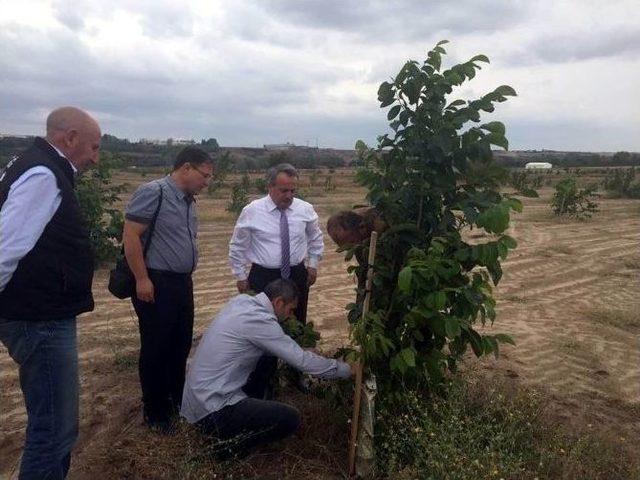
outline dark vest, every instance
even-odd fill
[[[46,226],[35,246],[19,263],[9,282],[0,294],[0,320],[55,320],[69,318],[94,309],[94,304],[91,289],[94,269],[93,252],[85,222],[74,189],[74,172],[68,161],[62,157],[42,138],[36,138],[34,145],[10,163],[0,180],[0,210],[6,201],[11,185],[28,169],[42,165],[53,172],[62,196],[60,205],[50,222]]]

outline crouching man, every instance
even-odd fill
[[[195,353],[188,373],[183,396],[181,414],[188,422],[197,424],[206,433],[212,434],[221,440],[234,439],[231,454],[244,455],[254,447],[282,439],[293,434],[300,424],[300,413],[294,408],[281,402],[262,400],[264,394],[248,381],[259,359],[265,354],[274,356],[305,373],[324,378],[349,378],[352,374],[352,367],[344,362],[326,358],[302,349],[295,341],[284,333],[279,322],[291,316],[297,305],[299,293],[295,284],[288,280],[278,279],[268,284],[261,293],[254,297],[246,294],[237,295],[224,307],[206,331]]]

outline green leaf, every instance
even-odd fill
[[[441,55],[434,50],[433,50],[428,53],[428,57],[426,61],[428,64],[433,66],[436,71],[439,71],[441,66]]]
[[[448,316],[444,318],[446,335],[449,339],[453,339],[460,336],[461,332],[460,323],[458,319],[454,317]]]
[[[474,62],[478,61],[479,62],[490,63],[489,58],[486,56],[482,54],[479,54],[470,59],[469,62]]]
[[[398,287],[402,293],[406,293],[410,291],[412,278],[412,270],[410,266],[408,266],[403,268],[400,272],[398,276]]]
[[[396,105],[390,109],[387,115],[388,120],[390,121],[392,120],[399,114],[401,107],[400,105]]]
[[[517,241],[511,237],[507,235],[503,235],[500,240],[501,241],[503,245],[510,249],[515,249],[517,246]]]
[[[494,285],[497,285],[502,277],[503,272],[502,271],[501,265],[496,260],[487,264],[486,266],[492,278]]]
[[[390,363],[390,368],[392,371],[396,371],[400,373],[400,374],[404,374],[406,370],[407,367],[401,356],[398,353],[391,358]]]
[[[451,109],[460,106],[466,105],[466,102],[463,100],[459,99],[452,102],[448,105],[447,105],[446,109]]]
[[[411,112],[408,110],[404,110],[400,113],[399,122],[404,126],[406,126],[410,117],[411,117]]]
[[[413,349],[411,348],[404,348],[400,353],[401,356],[405,364],[409,367],[415,367],[415,353]]]
[[[495,122],[491,122],[481,125],[480,128],[481,128],[495,134],[504,136],[505,134],[505,127],[503,123],[498,121],[493,121]]]
[[[523,209],[523,205],[521,201],[517,199],[511,198],[507,198],[507,199],[503,201],[513,210],[519,213],[521,213]]]
[[[395,95],[393,85],[388,82],[383,82],[380,86],[378,90],[378,99],[381,103],[380,107],[383,108],[387,106],[392,104],[395,100]]]
[[[509,225],[509,211],[502,205],[494,205],[480,214],[477,219],[477,225],[484,228],[486,230],[491,233],[500,233],[507,229]]]
[[[494,94],[495,93],[502,96],[517,96],[517,94],[515,90],[511,87],[507,85],[502,85],[494,90]]]
[[[470,329],[466,331],[466,335],[473,350],[475,355],[478,357],[482,356],[483,352],[483,348],[482,339],[480,335],[474,330],[470,328]]]
[[[441,310],[445,308],[447,301],[447,297],[445,292],[441,291],[437,292],[436,292],[434,296],[435,306],[436,309]]]
[[[435,351],[432,351],[430,355],[425,359],[425,363],[430,377],[433,382],[439,385],[443,380],[442,366],[438,358],[434,357]]]
[[[508,254],[508,247],[502,243],[501,242],[497,244],[498,251],[500,259],[504,260],[507,258]]]
[[[485,337],[487,341],[491,346],[491,350],[494,354],[495,358],[498,359],[499,357],[499,345],[497,341],[494,337],[490,336],[486,337]]]
[[[452,70],[449,70],[444,72],[444,76],[451,84],[455,85],[459,85],[463,83],[464,79],[461,75],[456,72]]]
[[[512,337],[506,334],[498,334],[494,335],[494,337],[498,342],[502,343],[506,343],[515,346],[516,344]]]
[[[491,132],[487,135],[485,137],[486,140],[493,145],[495,145],[503,148],[508,151],[508,141],[504,135]]]

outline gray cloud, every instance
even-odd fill
[[[425,50],[441,38],[450,38],[448,64],[481,52],[496,60],[462,94],[474,96],[499,84],[522,82],[527,88],[509,111],[512,147],[574,148],[579,142],[602,149],[640,149],[640,134],[619,118],[636,118],[640,101],[631,81],[621,84],[615,94],[626,97],[623,114],[606,126],[596,120],[606,113],[593,102],[570,104],[564,103],[562,122],[551,120],[553,109],[570,83],[554,81],[554,74],[571,78],[581,61],[599,58],[603,68],[616,69],[615,59],[624,58],[636,63],[640,44],[638,29],[619,14],[616,24],[601,22],[587,33],[580,22],[565,27],[559,14],[545,22],[551,3],[532,7],[530,2],[452,2],[312,1],[225,2],[208,9],[167,0],[114,1],[107,4],[99,0],[56,0],[51,6],[51,22],[35,24],[9,15],[0,20],[0,132],[39,133],[48,110],[61,104],[77,104],[94,112],[107,132],[126,137],[217,137],[223,145],[249,145],[286,141],[326,145],[351,148],[358,137],[373,144],[377,135],[387,131],[387,122],[376,101],[377,84],[395,74],[407,58],[423,59]],[[595,78],[576,78],[587,95],[599,88]],[[526,81],[531,63],[545,80],[537,83]],[[532,104],[546,119],[529,118]],[[577,3],[572,8],[583,13],[587,7]],[[533,96],[538,103],[526,103]]]
[[[563,63],[601,58],[630,56],[635,57],[640,56],[640,28],[609,29],[605,28],[599,31],[585,31],[578,34],[552,34],[539,37],[508,55],[507,59],[511,64],[516,65],[556,63]]]
[[[424,1],[403,0],[393,1],[377,0],[366,3],[335,0],[325,0],[320,2],[312,0],[270,0],[264,3],[266,11],[280,20],[294,25],[316,29],[330,30],[354,35],[363,41],[373,42],[425,40],[437,32],[448,33],[454,35],[495,30],[525,21],[528,2],[520,1],[506,2],[495,0],[480,2],[469,0],[461,0],[454,3],[446,0]]]

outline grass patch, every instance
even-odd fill
[[[450,382],[445,396],[428,400],[407,392],[401,395],[401,406],[383,406],[378,418],[377,456],[380,478],[407,479],[417,478],[451,480],[516,479],[629,479],[640,473],[638,466],[624,442],[617,436],[604,433],[565,431],[552,420],[545,409],[546,399],[536,392],[524,390],[514,391],[504,384],[493,384],[482,381],[468,381],[458,378]]]
[[[586,314],[591,321],[599,324],[624,330],[635,330],[640,329],[640,313],[634,311],[615,308],[605,308],[599,307],[587,311]]]
[[[242,460],[220,462],[214,457],[221,446],[216,439],[204,436],[194,427],[181,420],[175,433],[169,437],[152,433],[138,422],[121,432],[114,432],[112,443],[99,460],[93,462],[83,478],[134,478],[139,480],[180,479],[242,479],[255,478],[276,480],[285,479],[323,479],[346,478],[347,442],[349,429],[348,420],[350,413],[346,407],[336,407],[335,403],[308,395],[304,395],[287,386],[277,399],[294,406],[301,412],[303,419],[301,428],[293,438],[258,450],[247,458]]]
[[[638,463],[631,453],[634,439],[621,439],[620,435],[587,428],[582,432],[564,430],[548,414],[549,400],[537,392],[519,389],[512,383],[501,383],[477,377],[467,378],[458,376],[452,380],[445,395],[431,398],[406,393],[399,395],[399,403],[385,405],[379,398],[376,429],[377,479],[492,480],[503,479],[616,480],[636,478]],[[218,445],[215,439],[206,438],[190,425],[181,422],[175,435],[163,436],[151,433],[138,421],[133,420],[127,428],[114,431],[112,444],[83,470],[84,478],[187,479],[334,479],[347,478],[346,467],[350,401],[338,402],[302,394],[289,388],[281,392],[280,400],[293,405],[300,410],[303,418],[301,430],[293,438],[260,450],[243,460],[221,463],[214,460]]]
[[[129,370],[137,368],[138,364],[138,358],[137,354],[133,353],[128,353],[114,352],[114,364],[117,370],[120,371]]]

